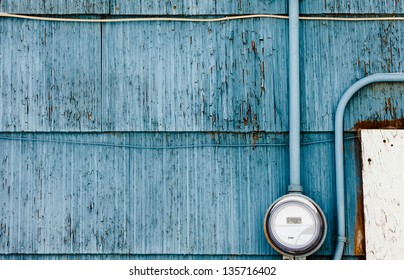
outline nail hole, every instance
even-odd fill
[[[371,163],[372,159],[370,158],[368,158],[368,162]]]

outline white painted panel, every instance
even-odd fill
[[[364,209],[365,221],[366,251],[366,259],[404,259],[404,174],[403,170],[404,164],[404,130],[361,130],[363,177]]]

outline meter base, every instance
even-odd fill
[[[306,257],[302,257],[290,256],[285,256],[284,254],[283,259],[284,260],[306,260]]]

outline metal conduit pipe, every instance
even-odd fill
[[[386,73],[384,74],[375,74],[361,79],[352,85],[343,95],[339,102],[336,113],[335,120],[335,158],[336,180],[337,217],[338,229],[337,243],[334,258],[336,260],[341,259],[343,254],[344,247],[347,240],[345,232],[346,225],[345,216],[345,195],[344,172],[343,136],[343,121],[345,109],[352,96],[362,88],[372,83],[389,82],[404,82],[404,73]]]
[[[301,193],[302,191],[300,171],[300,77],[299,73],[300,69],[299,54],[300,49],[299,46],[299,0],[289,0],[289,47],[289,150],[290,172],[290,179],[289,192],[296,192]]]

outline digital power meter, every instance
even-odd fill
[[[326,234],[327,226],[324,214],[316,203],[306,196],[299,194],[288,194],[275,201],[269,208],[265,216],[264,227],[266,237],[271,246],[277,251],[286,257],[290,258],[302,258],[312,254],[320,248],[324,241]]]

